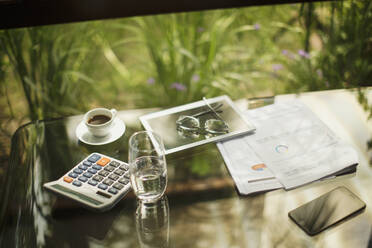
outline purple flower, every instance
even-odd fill
[[[175,82],[171,84],[170,88],[173,88],[179,91],[184,91],[186,90],[186,86],[180,83],[176,82]]]
[[[192,81],[194,82],[198,82],[200,80],[200,76],[196,74],[195,73],[192,77]]]
[[[257,24],[254,24],[254,28],[255,30],[259,30],[261,27],[259,23],[255,23]]]
[[[302,50],[298,50],[298,54],[303,57],[309,59],[310,58],[310,54],[305,51],[301,49]]]
[[[283,65],[281,64],[274,64],[272,65],[272,69],[275,73],[276,72],[283,69]]]
[[[198,27],[197,30],[198,33],[200,33],[204,31],[205,29],[202,27]]]
[[[155,83],[155,79],[151,77],[149,78],[148,78],[147,82],[149,85],[153,85]]]
[[[295,57],[295,55],[287,50],[285,48],[283,51],[282,49],[282,53],[285,57],[286,56],[291,59],[294,59]]]
[[[323,77],[323,73],[321,69],[317,69],[316,72],[319,78],[322,79]]]

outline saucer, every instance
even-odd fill
[[[124,133],[126,128],[124,123],[121,119],[117,118],[115,118],[112,124],[112,126],[110,132],[106,136],[102,137],[98,137],[94,136],[89,132],[87,127],[82,120],[79,124],[76,129],[76,135],[80,141],[90,145],[102,145],[110,143],[120,138]]]

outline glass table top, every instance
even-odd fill
[[[168,155],[167,164],[169,181],[165,197],[155,205],[149,206],[138,204],[132,191],[126,196],[111,210],[103,213],[92,212],[69,200],[46,191],[42,186],[46,182],[58,179],[90,153],[98,152],[127,162],[128,140],[131,134],[142,129],[138,117],[155,109],[118,111],[118,116],[126,123],[126,131],[121,138],[110,144],[98,146],[87,145],[76,139],[75,130],[83,116],[74,116],[60,119],[34,122],[19,128],[13,137],[10,164],[4,179],[0,184],[1,201],[0,212],[0,247],[7,247],[206,247],[366,247],[370,241],[372,213],[369,206],[372,201],[372,194],[369,189],[372,184],[372,174],[371,163],[372,151],[369,145],[372,139],[372,120],[367,118],[368,113],[358,102],[357,93],[344,90],[305,93],[300,95],[283,95],[272,98],[245,100],[238,101],[240,108],[245,109],[282,101],[298,98],[305,102],[337,135],[354,146],[358,153],[360,162],[355,174],[312,184],[289,191],[279,190],[247,196],[238,195],[228,171],[215,144],[210,144]],[[346,186],[368,204],[364,212],[348,220],[313,237],[308,236],[289,219],[287,212],[341,185]],[[366,95],[372,102],[372,89],[366,89]]]

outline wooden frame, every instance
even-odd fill
[[[206,10],[213,9],[232,8],[259,5],[268,5],[288,3],[309,2],[313,0],[302,1],[298,0],[205,0],[201,1],[193,0],[182,0],[178,1],[170,0],[160,0],[156,1],[150,0],[138,0],[134,1],[122,0],[0,0],[0,29],[46,25],[73,22],[102,19],[148,15],[168,13]]]

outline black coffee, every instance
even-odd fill
[[[95,125],[103,124],[109,121],[110,121],[111,118],[105,115],[96,115],[92,117],[88,120],[89,125],[90,124]]]

